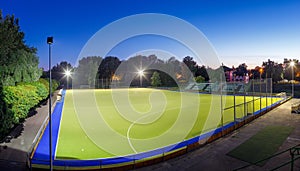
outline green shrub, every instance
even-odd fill
[[[201,76],[198,76],[194,78],[197,83],[201,83],[205,82],[205,78]]]
[[[1,122],[0,127],[0,139],[2,139],[3,138],[5,134],[7,134],[9,130],[13,125],[13,116],[12,114],[7,112],[7,107],[5,101],[4,103],[3,94],[3,88],[4,87],[0,86],[0,124]]]
[[[49,85],[48,80],[44,79],[40,79],[36,82],[26,83],[19,83],[15,86],[8,86],[0,87],[0,139],[4,135],[16,124],[18,124],[26,118],[27,118],[29,111],[36,106],[43,100],[47,99],[49,95]],[[53,92],[58,88],[58,82],[53,80],[52,84],[52,88]]]
[[[13,115],[13,124],[17,124],[22,120],[26,118],[29,111],[33,107],[38,104],[41,99],[42,98],[38,96],[36,87],[32,85],[24,84],[25,85],[10,86],[4,87],[3,91],[4,99],[3,99],[6,104],[7,108],[7,114],[9,114]]]
[[[40,78],[39,81],[40,82],[45,85],[49,93],[49,78]],[[52,92],[56,91],[59,86],[59,82],[57,80],[53,79],[52,80],[52,90],[51,88]]]
[[[36,87],[36,92],[38,96],[40,99],[39,101],[47,99],[49,93],[48,89],[50,88],[46,88],[44,84],[40,82],[34,82],[30,84]]]
[[[57,91],[58,86],[59,88],[60,83],[56,80],[52,79],[52,91],[53,93],[56,89]]]
[[[49,81],[47,79],[41,78],[37,81],[41,83],[46,87],[48,93],[49,91]]]

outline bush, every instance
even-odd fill
[[[49,91],[49,78],[40,78],[38,82],[39,82],[45,85],[47,89],[48,93]],[[59,86],[59,82],[57,80],[53,79],[52,80],[52,92],[54,92]]]
[[[197,76],[196,78],[195,76],[195,80],[197,83],[201,83],[205,82],[205,78],[201,76]]]
[[[48,81],[44,79],[40,79],[39,81],[30,83],[19,83],[15,86],[8,86],[0,87],[0,126],[0,138],[4,135],[16,124],[18,124],[26,118],[27,118],[29,111],[36,106],[43,100],[47,99],[49,95],[49,86]],[[56,90],[59,84],[55,81],[53,81],[52,90]]]
[[[45,84],[44,84],[39,81],[35,82],[29,83],[19,83],[16,85],[23,86],[30,85],[35,87],[36,89],[35,88],[35,92],[37,95],[38,101],[44,100],[48,97],[49,93],[49,88],[46,87]]]
[[[37,81],[43,84],[47,90],[48,93],[49,91],[49,81],[47,79],[41,78]]]
[[[12,120],[13,122],[13,115],[12,115],[9,113],[7,113],[7,107],[3,99],[3,88],[4,87],[0,86],[0,124],[1,122],[0,127],[0,139],[2,139],[4,135],[8,133],[8,130],[12,127],[13,123]]]
[[[57,91],[58,86],[59,88],[60,83],[56,80],[52,79],[52,91],[53,93],[56,89]]]
[[[37,92],[37,88],[35,86],[29,85],[18,85],[16,86],[10,86],[4,87],[3,91],[4,99],[3,99],[6,104],[7,108],[7,114],[13,115],[13,124],[17,124],[22,120],[26,118],[28,113],[31,108],[38,104],[41,99],[36,92]]]

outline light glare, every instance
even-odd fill
[[[65,74],[67,77],[71,75],[71,71],[67,70],[66,69]]]
[[[144,70],[139,70],[138,73],[138,75],[143,76],[144,76]]]

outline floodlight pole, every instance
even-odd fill
[[[67,84],[66,88],[68,91],[68,85],[69,87],[68,83],[69,85],[68,81],[69,83],[68,79],[69,81],[69,73],[67,73],[66,77],[67,75]],[[67,71],[68,72],[69,72],[68,68]]]
[[[51,77],[52,79],[51,72],[51,46],[53,42],[53,37],[48,37],[47,39],[47,43],[49,46],[49,159],[50,163],[49,166],[50,171],[54,170],[53,169],[52,163],[53,165],[52,156],[52,119],[51,115],[52,111],[51,112],[52,104],[51,96],[52,90],[52,82]]]
[[[140,87],[142,87],[142,75],[140,75]]]
[[[265,93],[266,99],[266,109],[268,109],[268,98],[267,100],[268,95],[267,91],[268,85],[267,70],[266,69],[266,79],[265,77],[266,83],[265,85],[266,89],[265,87],[266,91]]]
[[[259,82],[260,86],[260,115],[261,113],[262,103],[261,105],[262,102],[262,98],[261,100],[262,97],[261,92],[262,94],[261,90],[262,91],[261,83],[262,75],[262,71],[260,68],[260,78]]]
[[[292,66],[292,99],[294,96],[294,63]]]
[[[140,88],[142,88],[142,80],[143,74],[142,63],[142,59],[141,57],[140,64],[140,72],[141,70],[140,77]]]
[[[221,118],[221,126],[222,124],[221,132],[222,130],[221,134],[223,137],[223,131],[224,123],[223,112],[224,114],[223,107],[223,94],[222,93],[223,89],[223,85],[222,72],[220,75],[220,104]]]

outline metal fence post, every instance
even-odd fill
[[[245,84],[243,84],[244,92],[244,120],[243,118],[244,124],[246,124],[247,110],[246,96],[246,93]]]
[[[237,87],[234,87],[234,92],[233,90],[234,95],[233,100],[234,104],[233,102],[234,112],[234,119],[235,129],[236,127],[236,123],[237,125],[236,120],[236,92],[235,88]]]
[[[223,90],[222,83],[223,85],[222,80],[222,73],[220,76],[221,81],[220,79],[220,99],[221,97],[220,101],[220,105],[221,117],[221,125],[222,123],[221,127],[222,125],[221,132],[221,136],[223,136],[223,129],[224,125],[223,110],[223,99],[222,92]]]
[[[261,111],[262,109],[262,98],[261,85],[261,78],[259,82],[260,86],[260,114],[263,112]]]
[[[266,83],[265,84],[266,90],[265,94],[266,102],[266,111],[268,111],[268,104],[267,93],[267,89],[268,79],[266,77]]]
[[[253,90],[252,93],[253,105],[253,109],[252,113],[254,116],[255,106],[254,93],[254,83],[252,79]]]
[[[29,168],[30,166],[30,171],[32,171],[32,161],[30,157],[29,160],[29,166],[30,164]]]
[[[267,91],[268,83],[268,78],[266,78],[266,86],[265,84],[266,89],[265,87],[266,91],[265,93],[266,99],[266,111],[268,111],[268,98],[267,100],[268,94],[268,89]]]
[[[293,154],[292,149],[290,149],[290,154],[292,159],[291,160],[291,171],[293,171],[294,165],[294,152]]]
[[[273,101],[273,82],[271,77],[270,89],[271,103],[271,107],[272,109]]]

